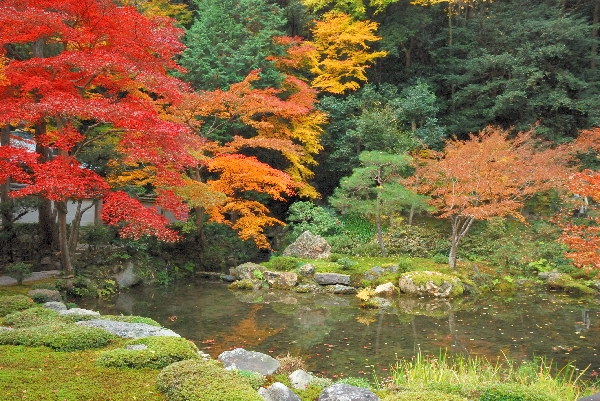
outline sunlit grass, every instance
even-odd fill
[[[596,389],[591,385],[582,381],[583,371],[579,371],[569,364],[559,369],[554,363],[543,358],[517,363],[506,358],[493,361],[480,357],[447,356],[443,351],[438,357],[428,356],[419,353],[411,359],[400,359],[391,367],[389,377],[383,378],[375,377],[379,388],[391,390],[397,389],[424,390],[436,390],[458,395],[471,399],[477,399],[483,394],[495,392],[504,392],[523,393],[524,400],[528,400],[527,394],[536,394],[543,395],[545,400],[554,400],[559,401],[576,400],[585,394],[593,393]]]

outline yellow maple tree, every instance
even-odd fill
[[[368,43],[377,41],[382,38],[374,34],[378,26],[377,22],[354,20],[349,14],[330,12],[324,16],[323,21],[316,21],[315,26],[312,31],[314,39],[310,42],[314,45],[315,50],[311,55],[311,71],[315,76],[310,85],[322,91],[338,94],[342,94],[348,90],[357,90],[360,86],[359,81],[366,82],[367,78],[365,71],[376,59],[388,55],[383,51],[372,51]]]

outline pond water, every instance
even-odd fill
[[[108,300],[79,301],[79,305],[108,314],[137,315],[151,317],[166,327],[195,342],[197,346],[215,358],[223,351],[238,347],[270,354],[274,356],[289,353],[304,358],[310,371],[323,373],[330,377],[383,374],[398,357],[410,358],[418,351],[439,356],[440,350],[491,359],[507,357],[516,361],[543,356],[561,366],[571,363],[581,370],[589,366],[587,376],[600,371],[600,304],[597,298],[578,299],[559,293],[536,291],[511,295],[493,293],[451,301],[400,296],[393,297],[391,306],[378,310],[364,310],[359,307],[359,300],[352,295],[299,294],[283,291],[229,291],[224,283],[201,282],[182,286],[133,288]]]

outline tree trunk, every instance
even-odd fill
[[[474,216],[468,216],[456,215],[451,217],[452,223],[452,227],[451,246],[449,256],[449,265],[452,270],[456,270],[456,263],[457,251],[460,240],[467,234],[474,220]]]
[[[596,67],[596,59],[598,55],[598,46],[596,42],[598,35],[598,24],[600,21],[600,0],[596,0],[593,12],[593,21],[592,36],[593,42],[591,52],[591,62],[590,67],[593,71]]]
[[[95,206],[95,200],[90,205],[83,208],[82,207],[83,200],[79,200],[77,204],[77,209],[75,215],[71,224],[71,228],[68,239],[68,247],[70,255],[72,256],[76,250],[79,238],[79,230],[81,222],[82,217],[85,212]]]
[[[57,212],[58,220],[59,246],[60,254],[60,258],[63,270],[66,275],[71,275],[74,271],[71,261],[69,248],[68,244],[67,233],[67,210],[68,212],[66,201],[59,201],[55,203]]]
[[[1,217],[0,215],[2,232],[4,233],[1,245],[8,259],[8,262],[14,262],[12,249],[13,247],[13,238],[14,234],[13,229],[13,217],[12,208],[8,206],[11,200],[9,196],[10,190],[10,176],[4,184],[0,184],[0,201]],[[10,146],[10,127],[7,125],[0,130],[0,146]],[[3,254],[0,258],[0,261],[4,256]]]
[[[377,195],[376,204],[376,216],[375,214],[376,222],[377,236],[381,252],[382,257],[386,257],[388,255],[387,254],[383,240],[382,229],[381,221],[380,202],[379,194]]]
[[[194,209],[195,215],[195,219],[197,239],[197,248],[201,259],[203,255],[204,249],[204,207],[195,207]]]

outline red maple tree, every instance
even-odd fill
[[[141,15],[132,7],[120,7],[110,0],[4,0],[0,5],[0,49],[4,49],[3,78],[0,82],[0,126],[18,127],[35,135],[36,151],[31,153],[6,145],[0,154],[2,169],[1,182],[10,179],[30,185],[12,195],[19,196],[35,194],[55,203],[59,221],[59,237],[61,260],[66,272],[72,271],[66,235],[66,199],[107,197],[109,207],[116,196],[126,208],[111,209],[108,220],[111,225],[126,221],[122,234],[137,237],[151,225],[151,232],[168,239],[174,239],[167,229],[165,220],[157,214],[143,210],[140,204],[126,198],[125,194],[107,195],[108,187],[103,178],[76,159],[83,148],[111,135],[118,141],[118,149],[126,162],[155,165],[157,182],[173,184],[178,178],[178,173],[196,162],[186,151],[186,147],[193,146],[195,139],[184,125],[167,121],[161,116],[164,107],[178,103],[187,88],[181,81],[168,75],[167,71],[178,68],[172,58],[183,49],[179,39],[183,31],[174,27],[169,19],[160,17],[150,19]],[[169,202],[163,200],[161,206],[170,207]]]

